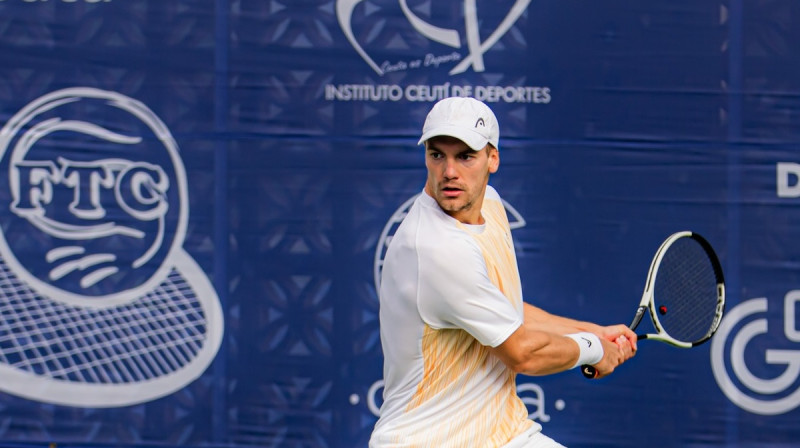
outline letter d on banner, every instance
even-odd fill
[[[780,162],[777,165],[777,193],[778,197],[789,198],[795,198],[800,197],[800,163]]]

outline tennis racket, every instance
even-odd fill
[[[634,331],[648,310],[656,333],[637,334],[638,340],[654,340],[664,342],[680,348],[692,348],[709,340],[715,333],[723,316],[725,305],[725,290],[723,272],[718,258],[709,242],[698,234],[688,230],[671,234],[661,245],[652,260],[641,300],[630,327]],[[592,365],[584,365],[580,368],[586,378],[596,378],[598,373]]]

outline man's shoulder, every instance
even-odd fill
[[[483,206],[484,209],[489,208],[504,208],[503,201],[499,194],[491,185],[487,185],[484,197]]]
[[[486,189],[485,188],[484,200],[489,200],[502,201],[501,197],[495,188],[490,185],[487,184]]]
[[[450,217],[439,211],[422,203],[415,203],[411,208],[392,238],[392,244],[410,246],[421,253],[433,255],[446,255],[459,247],[472,246],[474,242],[465,231],[457,226]]]

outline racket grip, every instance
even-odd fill
[[[582,365],[581,367],[581,371],[584,376],[589,379],[593,379],[597,378],[598,374],[598,372],[596,368],[595,368],[591,365]]]

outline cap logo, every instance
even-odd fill
[[[486,126],[484,121],[483,118],[479,118],[476,123],[475,126],[476,128],[480,126],[484,127]]]

